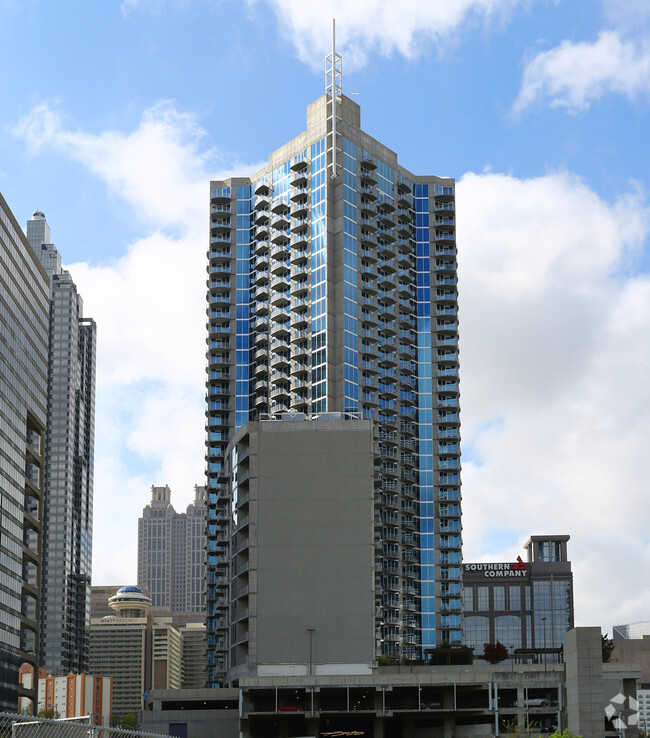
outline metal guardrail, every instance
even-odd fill
[[[0,738],[161,738],[161,734],[111,727],[100,726],[92,724],[92,716],[62,719],[50,719],[18,714],[0,713]]]

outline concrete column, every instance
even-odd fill
[[[454,738],[455,732],[455,718],[449,714],[444,717],[443,730],[443,738]]]
[[[604,738],[604,709],[602,651],[601,631],[599,627],[586,627],[584,628],[575,628],[567,632],[564,647],[564,655],[566,674],[566,690],[567,700],[566,711],[569,731],[591,738]]]
[[[374,738],[384,738],[384,718],[379,716],[374,718]]]
[[[405,718],[403,722],[403,727],[402,738],[414,738],[415,734],[415,722],[413,718]]]

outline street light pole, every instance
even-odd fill
[[[307,631],[309,635],[309,675],[312,676],[313,672],[313,635],[316,629],[312,628],[308,628]]]
[[[543,625],[544,650],[544,671],[546,672],[547,668],[546,663],[547,663],[546,650],[547,646],[546,635],[546,622],[547,618],[545,616],[541,618]]]

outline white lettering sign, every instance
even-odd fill
[[[495,577],[526,577],[527,569],[522,565],[503,563],[480,563],[478,564],[464,564],[465,572],[483,572],[484,577],[494,578]]]

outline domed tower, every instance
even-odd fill
[[[151,598],[144,594],[142,590],[135,586],[124,586],[117,591],[117,593],[108,600],[109,606],[117,612],[121,618],[139,618],[144,617],[151,606],[152,602]]]

